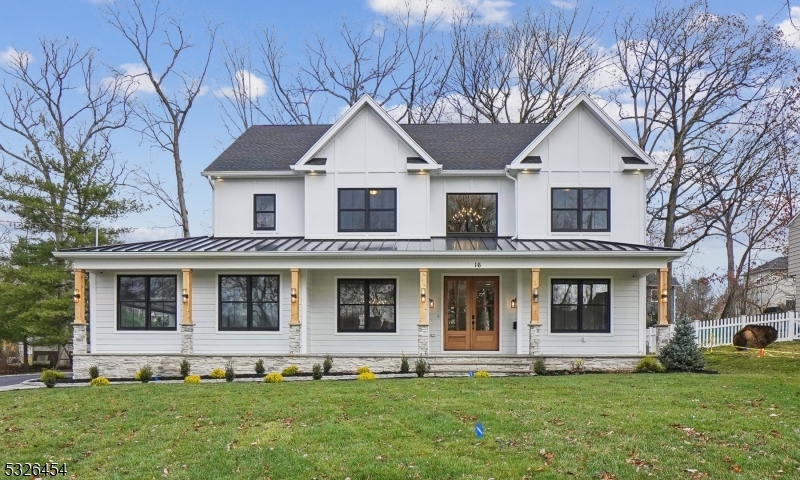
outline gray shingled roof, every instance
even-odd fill
[[[782,256],[766,262],[755,268],[750,273],[757,273],[765,271],[774,270],[788,270],[788,259],[786,256]]]
[[[428,153],[447,170],[501,170],[507,165],[537,136],[546,128],[547,124],[439,124],[413,125],[403,124],[402,128]],[[209,172],[234,171],[288,171],[332,125],[290,125],[276,126],[260,125],[250,127],[205,169]]]

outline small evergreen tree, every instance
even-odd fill
[[[185,379],[186,377],[190,375],[191,369],[190,364],[187,359],[183,359],[180,365],[180,373],[181,377]]]
[[[688,318],[684,317],[676,322],[674,334],[668,342],[660,351],[658,355],[658,359],[665,368],[669,370],[692,371],[699,371],[704,369],[705,365],[705,360],[696,342],[694,336],[695,332],[691,322]]]

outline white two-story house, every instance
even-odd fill
[[[587,96],[580,96],[550,124],[455,124],[399,125],[368,96],[364,96],[333,125],[253,126],[203,171],[213,187],[213,232],[212,236],[76,249],[55,253],[73,261],[76,274],[75,377],[82,378],[93,364],[107,377],[130,377],[146,363],[162,375],[177,375],[181,360],[188,359],[198,374],[232,361],[239,373],[251,373],[258,358],[275,371],[293,363],[306,371],[328,354],[335,358],[334,369],[348,370],[366,364],[376,371],[398,371],[401,355],[426,357],[433,371],[529,371],[534,358],[544,358],[549,368],[569,368],[577,358],[589,369],[630,369],[645,352],[646,276],[658,270],[665,285],[667,263],[682,256],[678,251],[645,245],[645,178],[654,167],[645,153]],[[83,303],[88,297],[89,322],[85,322]]]

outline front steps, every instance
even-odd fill
[[[449,376],[460,374],[466,375],[470,372],[485,371],[491,374],[506,376],[527,376],[533,374],[532,366],[533,361],[530,357],[522,356],[482,356],[428,356],[427,360],[429,365],[431,376]]]

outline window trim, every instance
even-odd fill
[[[337,277],[335,281],[335,296],[336,310],[337,314],[335,324],[335,334],[397,334],[398,315],[397,317],[398,306],[397,302],[398,296],[398,280],[396,277],[372,278],[367,278]],[[394,329],[390,330],[370,330],[366,328],[363,330],[356,329],[352,330],[342,330],[340,327],[341,311],[340,294],[340,284],[342,281],[349,282],[363,282],[365,304],[364,302],[365,313],[367,313],[369,308],[369,297],[368,293],[370,281],[381,282],[390,282],[394,284],[394,302],[393,304],[395,316]],[[368,327],[368,322],[365,322],[365,326]]]
[[[551,232],[611,232],[611,208],[610,187],[572,187],[564,186],[562,187],[551,187],[551,201],[550,208],[551,212],[550,225]],[[603,229],[586,229],[582,228],[583,198],[583,191],[588,189],[595,190],[605,190],[607,193],[607,209],[586,209],[593,211],[606,211],[607,215],[607,228]],[[578,191],[578,204],[577,209],[571,208],[554,208],[554,195],[556,190],[574,189]],[[577,229],[562,229],[554,227],[554,213],[557,211],[577,211]]]
[[[263,332],[280,332],[281,326],[281,275],[277,274],[258,274],[254,275],[240,274],[217,274],[217,313],[218,319],[217,332],[244,332],[248,331]],[[252,309],[253,302],[252,297],[252,279],[255,277],[275,277],[277,281],[278,298],[277,302],[262,302],[265,303],[276,303],[278,307],[278,318],[277,327],[273,328],[268,327],[262,328],[252,328],[252,321],[253,314]],[[222,297],[222,279],[225,277],[247,277],[247,300],[244,302],[223,302]],[[223,327],[222,322],[222,307],[223,303],[246,303],[247,307],[247,327]]]
[[[116,274],[115,290],[116,298],[115,306],[116,310],[116,327],[117,331],[177,331],[180,320],[178,305],[178,297],[179,288],[177,275],[161,274],[150,275],[146,274],[134,274],[126,273],[126,274]],[[121,306],[120,289],[120,283],[123,277],[145,277],[145,298],[144,303],[146,304],[145,313],[145,327],[124,327],[121,323],[122,310]],[[152,327],[150,322],[151,316],[150,283],[150,278],[171,278],[175,279],[175,296],[173,299],[175,306],[175,327]]]
[[[445,192],[445,206],[444,210],[445,218],[445,237],[473,237],[496,238],[498,237],[499,227],[499,194],[496,192]],[[494,233],[468,232],[457,232],[451,233],[447,231],[447,225],[448,221],[447,214],[447,203],[449,195],[490,195],[494,196],[495,214],[496,223]]]
[[[397,211],[398,207],[397,198],[397,188],[337,188],[337,231],[341,233],[359,233],[382,232],[397,232]],[[373,211],[393,211],[394,214],[393,219],[394,227],[389,229],[373,229],[369,228],[370,209],[369,204],[369,190],[378,190],[376,191],[386,190],[393,191],[394,197],[394,209],[376,209]],[[342,210],[341,203],[341,191],[364,191],[365,200],[364,209],[346,209],[343,211],[363,211],[365,220],[364,229],[343,229],[341,219]]]
[[[612,313],[612,284],[611,279],[607,278],[550,278],[549,294],[550,302],[549,300],[550,333],[557,334],[612,334],[612,329],[611,321]],[[583,283],[605,283],[608,288],[608,301],[605,322],[608,328],[601,330],[583,330],[583,321],[582,314],[583,300],[581,292]],[[574,283],[578,284],[578,290],[579,294],[578,301],[578,330],[555,329],[553,319],[554,306],[552,293],[554,284],[570,284]]]
[[[277,226],[277,201],[276,194],[253,194],[253,231],[275,231]],[[273,227],[257,227],[257,219],[259,213],[272,213],[274,218]],[[273,197],[273,211],[265,210],[257,210],[257,201],[259,196],[269,196]]]

